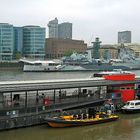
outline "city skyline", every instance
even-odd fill
[[[140,43],[139,34],[140,29],[139,26],[140,21],[137,16],[139,12],[139,1],[137,0],[109,0],[103,1],[105,0],[93,0],[95,1],[89,0],[90,1],[82,0],[72,1],[58,0],[60,1],[54,0],[39,0],[41,1],[33,0],[26,0],[22,1],[14,0],[10,4],[8,0],[0,0],[1,4],[0,5],[0,21],[5,23],[9,23],[17,26],[34,25],[38,25],[46,28],[46,33],[47,33],[46,37],[48,37],[48,31],[47,22],[57,17],[61,23],[64,22],[71,22],[73,25],[73,39],[80,39],[84,40],[88,44],[94,40],[96,36],[100,38],[103,43],[117,43],[117,32],[122,31],[128,30],[132,31],[132,43]]]
[[[67,22],[59,23],[59,22],[57,18],[56,16],[56,18],[50,21],[49,20],[48,27],[48,38],[58,38],[69,39],[67,38],[72,39],[72,23]]]

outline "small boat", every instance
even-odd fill
[[[127,102],[126,103],[122,108],[121,107],[122,112],[127,113],[135,113],[140,112],[140,100],[132,100]]]
[[[96,115],[96,117],[95,118],[91,117],[93,118],[83,118],[85,119],[80,118],[76,118],[72,116],[62,116],[59,118],[46,118],[45,120],[48,125],[52,127],[58,128],[67,127],[80,126],[91,125],[103,123],[114,121],[118,119],[119,117],[116,115],[108,115],[104,113]]]

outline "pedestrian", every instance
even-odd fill
[[[114,113],[115,111],[115,107],[113,103],[111,105],[111,112]]]
[[[43,92],[42,95],[42,99],[45,99],[45,96]]]
[[[36,94],[36,104],[40,103],[39,102],[39,96],[40,95]]]

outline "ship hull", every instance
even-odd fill
[[[73,65],[64,65],[62,64],[61,66],[56,68],[57,67],[50,67],[38,66],[28,65],[24,65],[23,70],[25,72],[62,72],[77,71],[112,71],[114,69],[130,70],[136,70],[140,69],[140,66],[138,65],[134,66],[130,65],[132,66],[127,65],[129,66],[123,65],[115,65],[103,64],[99,65],[95,64],[89,64]]]
[[[73,127],[80,126],[91,125],[103,123],[114,121],[118,119],[120,117],[116,116],[112,116],[112,117],[107,118],[103,118],[95,119],[97,118],[93,119],[78,120],[63,120],[59,119],[47,118],[45,120],[48,125],[52,127],[58,128],[67,127]]]

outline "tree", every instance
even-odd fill
[[[15,58],[16,56],[16,60],[20,59],[21,57],[21,53],[19,52],[17,52]]]
[[[69,50],[65,52],[64,55],[65,56],[71,56],[72,55],[74,51],[73,50]]]

